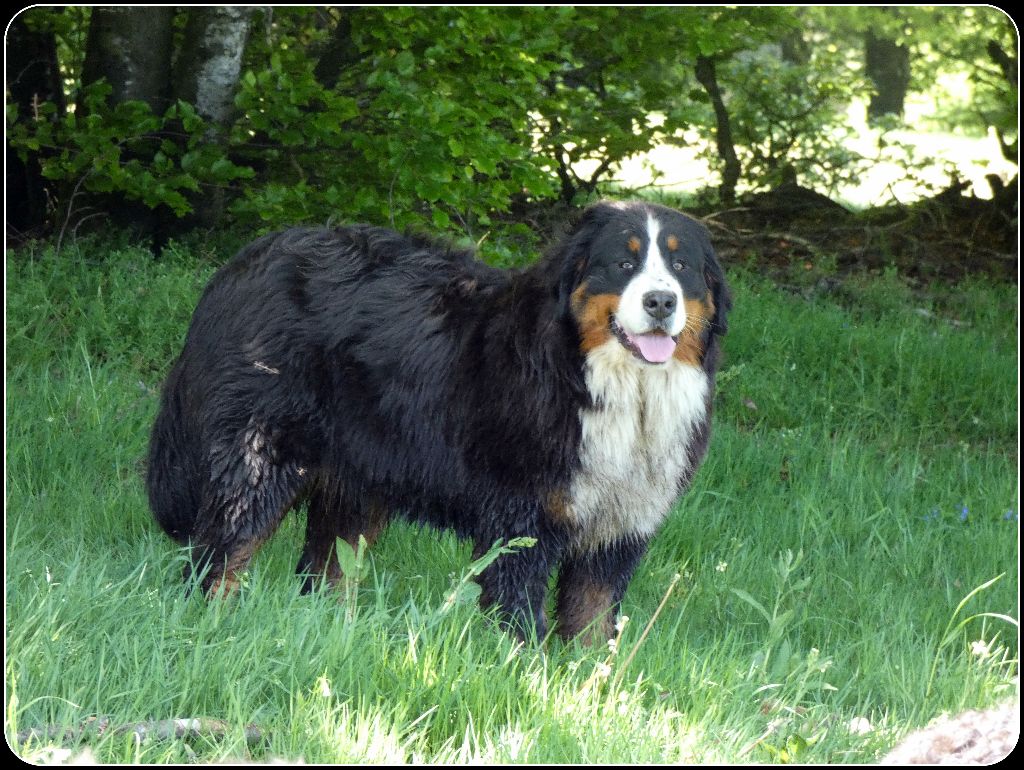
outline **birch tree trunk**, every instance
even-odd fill
[[[217,144],[223,142],[234,113],[234,100],[241,72],[242,58],[248,38],[253,7],[189,7],[182,45],[175,67],[174,78],[174,97],[195,105],[196,111],[210,124],[204,141]],[[203,190],[193,203],[195,221],[202,226],[215,226],[223,216],[226,204],[224,190],[212,187]]]
[[[189,8],[182,46],[174,71],[174,97],[192,103],[203,118],[218,127],[226,125],[233,115],[235,94],[239,79],[243,54],[248,37],[253,7],[225,7],[205,6]]]

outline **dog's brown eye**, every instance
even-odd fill
[[[682,272],[685,268],[685,264],[678,260],[672,263],[673,269],[678,272]]]
[[[628,272],[634,270],[634,263],[628,261],[623,261],[619,263],[619,267],[623,270]]]

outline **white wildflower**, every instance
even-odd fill
[[[317,679],[317,687],[322,698],[330,698],[332,694],[329,680],[326,676],[322,676]]]
[[[850,733],[858,735],[866,735],[873,731],[873,728],[869,720],[863,717],[854,717],[847,723],[847,729]]]
[[[971,642],[971,654],[983,659],[989,655],[991,651],[987,643],[983,640],[979,639]]]

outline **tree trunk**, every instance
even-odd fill
[[[222,143],[234,114],[234,99],[239,81],[242,61],[254,9],[250,7],[230,7],[204,6],[189,8],[182,46],[176,62],[174,76],[174,97],[192,104],[209,125],[203,140],[214,145]],[[211,186],[192,198],[194,224],[208,227],[214,226],[221,220],[226,206],[224,189]]]
[[[716,117],[716,142],[718,153],[724,164],[720,195],[723,204],[730,205],[734,204],[736,186],[741,173],[741,168],[732,137],[730,120],[717,79],[715,63],[713,58],[701,55],[697,58],[695,70],[696,77],[710,97]]]
[[[253,8],[233,6],[202,6],[189,8],[182,46],[175,68],[174,97],[192,103],[203,118],[218,127],[226,125],[233,115],[235,94],[240,74],[242,57],[248,37]]]
[[[114,105],[133,100],[146,102],[157,115],[165,112],[170,103],[174,8],[154,6],[118,7],[96,7],[92,9],[81,85],[86,86],[104,78],[111,87],[108,103]],[[150,240],[155,253],[159,253],[168,235],[172,216],[167,209],[153,209],[137,201],[126,200],[117,194],[92,198],[92,205],[106,212],[114,224],[128,228]],[[139,156],[145,163],[151,159],[151,151],[137,147],[132,150],[126,148],[122,154],[123,161]],[[76,201],[73,194],[67,205],[65,224],[74,217]]]
[[[990,58],[999,68],[1005,81],[1013,88],[1017,88],[1018,76],[1018,64],[1016,56],[1009,54],[995,39],[987,41],[986,50]]]
[[[13,19],[8,30],[6,44],[6,82],[11,104],[17,105],[18,121],[59,120],[65,112],[65,103],[58,64],[55,39],[52,33],[33,30],[26,22],[26,18],[37,11],[30,9]],[[40,160],[45,150],[29,154],[23,162],[8,144],[6,148],[6,190],[7,194],[6,221],[8,233],[18,235],[38,230],[47,222],[52,195],[47,181],[42,177]],[[44,102],[51,102],[58,110],[48,118],[41,116],[38,108]]]
[[[314,74],[318,82],[326,88],[334,88],[342,72],[348,67],[360,61],[361,57],[360,53],[352,38],[352,17],[359,7],[342,7],[337,9],[339,17],[330,40],[324,48],[315,67]]]
[[[804,38],[801,29],[795,29],[784,32],[781,42],[781,52],[783,60],[790,63],[800,65],[805,65],[810,62],[812,50],[812,45]]]
[[[96,7],[92,11],[82,78],[83,86],[105,77],[112,88],[110,99],[114,104],[129,100],[144,100],[156,112],[163,112],[169,103],[173,30],[172,24],[175,11],[173,7],[151,6],[147,7]]]
[[[1018,61],[1016,55],[1011,55],[994,39],[987,42],[986,50],[990,58],[999,68],[1012,93],[1013,98],[1016,102],[1018,86]],[[1018,142],[1016,138],[1009,141],[1000,127],[995,127],[996,136],[1004,159],[1016,163],[1017,159]]]
[[[871,29],[865,33],[865,70],[875,89],[868,106],[868,121],[873,122],[887,115],[902,116],[904,109],[904,103],[910,80],[910,53],[907,47],[890,38],[877,36]]]

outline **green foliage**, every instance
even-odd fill
[[[533,106],[536,120],[538,150],[549,159],[559,178],[562,198],[570,203],[577,194],[590,195],[615,164],[664,141],[676,138],[696,117],[692,103],[678,97],[688,76],[679,63],[688,34],[688,22],[696,9],[660,8],[620,8],[606,5],[574,13],[563,31],[566,49],[560,66],[545,83]]]
[[[786,61],[778,44],[768,44],[735,54],[720,70],[722,81],[729,94],[728,103],[737,152],[744,170],[746,184],[754,189],[775,187],[788,179],[794,179],[809,187],[834,191],[840,184],[855,181],[857,173],[865,167],[864,159],[845,146],[851,130],[845,126],[845,110],[851,99],[864,92],[864,85],[850,70],[840,66],[827,51],[816,52],[807,63]]]
[[[129,200],[140,201],[151,208],[166,206],[180,217],[193,210],[187,195],[199,190],[201,185],[226,185],[237,179],[252,177],[252,169],[231,162],[220,147],[206,140],[207,127],[191,105],[179,100],[162,115],[154,114],[148,105],[140,101],[126,101],[112,105],[107,101],[111,88],[101,80],[81,90],[79,108],[52,121],[56,108],[51,102],[41,104],[35,117],[19,121],[15,105],[8,105],[8,141],[23,159],[31,152],[46,151],[40,155],[43,177],[65,183],[69,205],[79,190],[97,193],[119,193]]]
[[[461,230],[475,239],[490,228],[494,214],[508,211],[512,203],[592,194],[621,161],[665,141],[681,141],[682,131],[700,119],[701,107],[685,97],[690,77],[687,61],[697,53],[737,47],[736,38],[750,36],[757,22],[781,16],[779,11],[749,11],[739,16],[681,8],[582,8],[376,7],[350,10],[353,55],[330,88],[316,79],[318,59],[333,33],[329,12],[306,8],[278,9],[254,29],[237,95],[238,119],[216,139],[181,102],[161,117],[136,104],[107,106],[101,84],[78,90],[73,76],[82,66],[77,60],[68,65],[76,108],[53,126],[8,113],[13,143],[22,153],[50,150],[44,173],[63,184],[64,199],[78,190],[119,193],[152,206],[165,206],[178,216],[189,212],[203,184],[234,189],[228,208],[239,221],[266,227],[335,217]],[[47,17],[67,57],[67,40],[81,33],[86,17],[52,14]]]
[[[788,27],[792,15],[785,9],[723,9],[664,7],[618,7],[604,6],[578,11],[562,34],[569,45],[563,65],[546,85],[546,91],[536,103],[539,149],[550,158],[559,179],[562,197],[567,201],[593,194],[622,161],[662,144],[686,144],[686,130],[715,124],[705,108],[705,94],[695,88],[693,69],[697,56],[723,57],[766,38],[771,30]]]
[[[316,62],[294,39],[297,31],[281,30],[267,70],[245,73],[237,103],[247,117],[236,126],[236,142],[253,130],[260,139],[260,159],[265,165],[265,187],[251,187],[234,209],[240,215],[255,215],[268,222],[323,218],[340,212],[349,218],[404,225],[426,221],[443,230],[454,220],[468,234],[489,225],[491,213],[506,210],[514,197],[549,195],[550,179],[530,153],[526,95],[552,67],[538,59],[554,41],[545,31],[539,10],[451,8],[375,8],[358,11],[353,24],[360,60],[345,69],[335,90],[322,87],[313,75]],[[481,37],[479,30],[501,28],[501,37]]]
[[[966,72],[971,87],[968,95],[940,98],[940,120],[944,127],[983,133],[990,128],[994,129],[1005,143],[1007,159],[1016,159],[1019,125],[1018,94],[1019,38],[1015,25],[1004,11],[994,7],[944,7],[932,9],[933,17],[932,23],[920,29],[922,55],[917,58],[917,71],[923,91],[936,82],[936,73],[953,74]],[[1010,70],[1004,72],[998,59],[1002,53]],[[948,35],[939,30],[955,29],[958,34]]]
[[[24,10],[19,16],[30,30],[49,33],[54,35],[61,73],[72,90],[77,90],[84,62],[89,24],[91,16],[91,6],[76,6],[54,7],[37,6]]]
[[[941,127],[983,134],[991,127],[1016,142],[1018,102],[1016,79],[1018,48],[1016,27],[1005,12],[995,7],[977,6],[812,6],[799,9],[795,12],[814,38],[824,38],[850,69],[861,70],[864,34],[869,30],[909,48],[911,53],[911,90],[934,97],[938,110],[937,119]],[[966,76],[969,87],[967,94],[950,94],[943,83],[943,76]],[[993,46],[1009,56],[1012,73],[1003,71],[993,53]]]
[[[932,72],[968,71],[975,86],[970,102],[952,105],[948,116],[968,125],[997,127],[1009,153],[1016,145],[1016,87],[997,68],[990,49],[1014,52],[1012,25],[993,8],[904,8],[895,13],[868,8],[553,7],[378,7],[340,8],[281,7],[256,13],[236,97],[237,114],[229,126],[207,126],[190,105],[179,101],[159,115],[140,103],[108,104],[106,85],[80,83],[90,10],[31,8],[23,16],[32,29],[52,32],[66,88],[67,108],[41,103],[27,115],[7,107],[9,145],[23,157],[36,156],[58,199],[55,216],[68,219],[82,193],[110,193],[183,217],[217,191],[218,207],[249,229],[342,219],[458,231],[477,241],[493,229],[496,216],[538,201],[580,202],[606,189],[621,162],[662,144],[692,142],[696,133],[705,147],[714,147],[714,116],[693,72],[698,56],[715,60],[747,188],[770,187],[787,178],[830,189],[856,175],[860,160],[844,149],[843,110],[864,89],[857,73],[864,29],[878,29],[912,45],[917,66]],[[348,54],[330,79],[318,73],[340,32]]]

